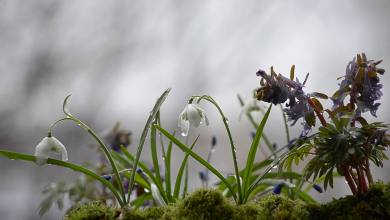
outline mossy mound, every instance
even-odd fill
[[[311,203],[304,203],[300,201],[294,201],[282,196],[270,196],[259,201],[249,203],[239,206],[234,205],[231,201],[224,197],[220,191],[208,188],[197,189],[185,199],[173,204],[162,207],[152,207],[142,210],[135,210],[130,208],[118,209],[106,205],[104,201],[98,201],[85,206],[81,206],[71,211],[70,215],[65,217],[66,220],[93,219],[110,219],[125,220],[138,219],[142,220],[151,219],[165,219],[169,220],[184,219],[194,219],[198,220],[205,219],[240,219],[247,220],[257,219],[261,220],[270,219],[280,220],[285,219],[322,219],[351,219],[355,220],[364,219],[390,219],[390,183],[385,184],[380,181],[370,186],[369,193],[357,196],[348,196],[325,204]],[[122,211],[122,217],[119,216]]]
[[[82,205],[71,210],[69,214],[65,216],[64,220],[98,220],[96,219],[103,220],[115,220],[119,219],[120,213],[121,215],[122,210],[116,207],[112,209],[111,205],[107,205],[105,199],[100,199],[102,200],[97,200],[90,203],[86,205]]]

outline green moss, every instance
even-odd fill
[[[113,220],[118,219],[119,215],[121,214],[121,210],[117,208],[111,209],[111,205],[107,205],[105,199],[100,199],[102,200],[97,200],[92,202],[92,203],[86,205],[82,205],[75,208],[70,211],[69,215],[66,215],[64,219],[67,220]]]
[[[192,193],[185,199],[175,204],[173,209],[168,213],[164,216],[168,219],[200,219],[232,219],[235,215],[235,206],[225,197],[222,194],[219,190],[215,190],[210,188],[201,188],[196,190]]]
[[[164,206],[166,207],[150,207],[146,209],[142,210],[139,209],[137,210],[127,207],[124,208],[123,215],[123,220],[131,220],[135,219],[140,220],[157,219],[161,219],[163,217],[164,213],[168,212],[170,208],[169,206]]]
[[[371,185],[368,193],[363,195],[355,196],[347,196],[330,202],[325,204],[311,203],[305,203],[277,195],[268,197],[255,202],[250,202],[241,206],[237,206],[223,196],[220,191],[208,188],[197,189],[185,199],[163,207],[152,207],[142,210],[135,210],[127,207],[122,210],[123,217],[119,218],[120,210],[114,209],[106,205],[104,201],[99,201],[74,209],[66,219],[120,219],[126,220],[135,219],[145,220],[150,219],[165,219],[169,220],[188,219],[225,219],[262,220],[269,219],[273,220],[308,219],[330,219],[334,220],[349,219],[357,220],[364,219],[390,219],[390,183],[384,183],[380,181]]]
[[[341,198],[337,200],[333,198],[333,201],[326,204],[307,204],[306,206],[307,210],[311,213],[310,218],[313,219],[333,219],[337,220],[346,219],[351,219],[355,220],[364,219],[390,219],[390,195],[389,191],[390,187],[390,183],[385,184],[381,181],[378,181],[370,186],[369,191],[367,194],[356,196],[346,196],[345,198]]]

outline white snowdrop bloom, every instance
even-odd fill
[[[62,153],[62,160],[67,162],[68,158],[66,149],[63,144],[54,137],[50,136],[51,137],[45,137],[37,146],[35,150],[36,161],[36,164],[40,165],[44,165],[46,162],[51,151],[57,153],[58,155],[61,151]]]
[[[196,128],[199,126],[204,116],[206,125],[209,125],[209,121],[206,112],[195,104],[188,104],[180,115],[178,121],[178,125],[181,129],[182,133],[183,136],[187,136],[191,125]]]

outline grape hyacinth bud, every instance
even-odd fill
[[[283,187],[284,187],[285,183],[283,182],[278,183],[274,188],[273,191],[273,195],[278,194],[279,196],[281,192]]]
[[[110,181],[112,179],[112,175],[108,174],[109,175],[104,175],[102,176],[105,180]]]

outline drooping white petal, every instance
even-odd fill
[[[186,113],[187,107],[186,105],[186,107],[183,111],[179,116],[178,121],[178,126],[181,127],[181,121],[183,120],[183,116],[184,118]]]
[[[67,156],[67,152],[66,149],[63,144],[54,137],[45,137],[37,146],[35,150],[36,161],[35,162],[39,165],[44,165],[46,162],[51,151],[58,153],[62,152],[62,158],[63,162],[68,160]]]
[[[181,120],[180,123],[180,125],[182,133],[183,136],[187,136],[189,132],[190,126],[190,122],[186,120]]]
[[[188,104],[187,109],[187,116],[190,123],[190,124],[196,128],[199,126],[202,119],[202,116],[199,110],[200,108],[198,107],[194,104]]]
[[[50,152],[50,148],[46,147],[48,146],[48,137],[45,137],[37,146],[35,150],[36,161],[36,164],[40,165],[44,165],[46,162],[48,158],[48,156]]]
[[[209,122],[208,117],[206,112],[202,110],[203,115],[205,119],[205,123],[207,127],[209,124]]]

